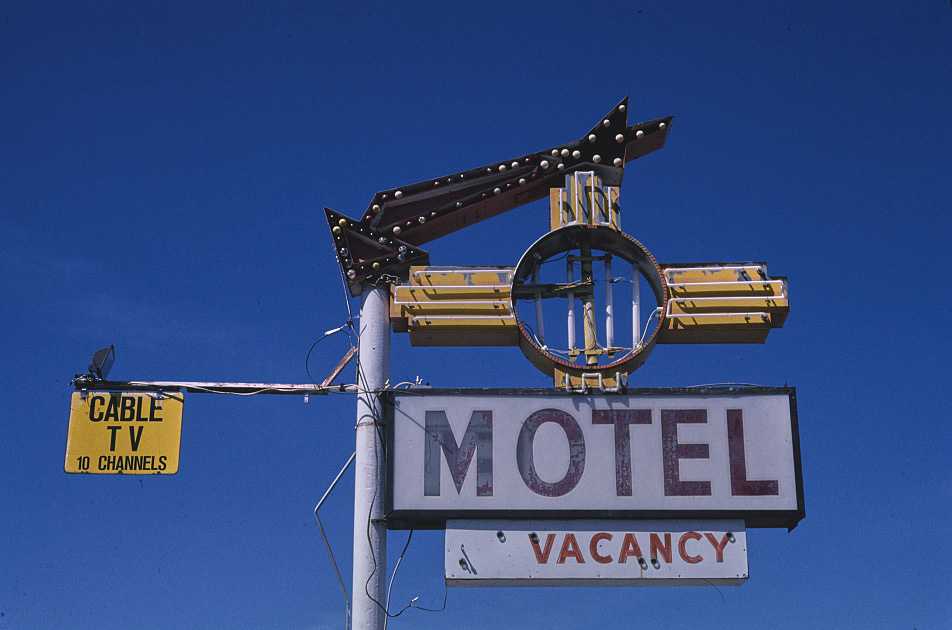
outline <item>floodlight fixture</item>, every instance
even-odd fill
[[[115,355],[114,346],[110,345],[109,347],[100,349],[95,352],[92,357],[92,362],[89,366],[89,373],[100,380],[105,380],[115,360]]]

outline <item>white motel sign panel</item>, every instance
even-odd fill
[[[739,520],[549,521],[480,520],[447,521],[445,557],[445,577],[448,586],[664,586],[739,585],[748,578],[747,548],[744,522]]]
[[[443,527],[448,519],[496,518],[501,519],[621,519],[742,519],[748,527],[794,527],[804,514],[794,388],[741,388],[633,389],[621,394],[573,395],[547,390],[436,390],[392,393],[388,422],[389,455],[388,520],[391,527]]]
[[[72,395],[64,470],[68,473],[118,474],[174,474],[178,471],[183,408],[182,394],[147,392],[76,391]]]

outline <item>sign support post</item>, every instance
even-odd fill
[[[353,553],[352,620],[354,630],[382,630],[385,621],[386,567],[386,526],[384,519],[385,466],[383,432],[384,409],[380,394],[386,385],[389,373],[390,345],[389,292],[387,288],[366,285],[361,294],[361,310],[359,322],[358,369],[357,382],[358,390],[357,411]]]

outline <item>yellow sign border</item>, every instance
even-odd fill
[[[93,474],[174,474],[178,472],[184,399],[181,393],[93,391],[95,390],[73,392],[71,402],[64,471],[68,473]]]

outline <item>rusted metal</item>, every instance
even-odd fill
[[[606,227],[580,224],[564,227],[548,233],[533,244],[523,256],[516,268],[514,279],[514,287],[531,280],[533,268],[572,249],[602,250],[632,265],[648,280],[658,304],[666,304],[668,297],[668,290],[659,264],[642,244],[620,231]],[[615,388],[622,384],[618,376],[625,377],[642,365],[653,349],[657,338],[657,328],[640,346],[629,348],[607,364],[580,364],[568,361],[554,354],[537,342],[520,319],[520,347],[530,362],[543,372],[553,377],[555,386],[573,389],[596,388]],[[584,295],[585,289],[576,292]],[[663,320],[663,311],[658,318]]]
[[[225,382],[146,381],[96,381],[84,386],[78,383],[75,385],[76,389],[86,389],[100,391],[179,391],[202,393],[241,394],[286,394],[297,395],[306,394],[325,395],[330,391],[355,391],[354,386],[329,387],[313,384],[251,383]]]
[[[747,527],[794,527],[804,516],[795,389],[738,386],[632,389],[624,393],[579,395],[555,390],[471,389],[428,389],[412,392],[386,392],[388,447],[392,476],[385,500],[391,529],[443,527],[447,518],[735,518],[747,520]]]
[[[360,219],[351,219],[325,207],[325,211],[331,230],[336,254],[353,296],[358,295],[363,282],[374,282],[390,276],[404,280],[411,265],[428,265],[428,256],[419,245],[526,204],[548,197],[550,188],[560,188],[565,175],[578,171],[590,171],[598,174],[606,186],[620,186],[625,163],[663,147],[669,130],[672,116],[630,126],[627,122],[628,102],[627,96],[579,140],[473,169],[376,193]]]
[[[707,263],[692,265],[663,265],[662,269],[671,296],[665,306],[664,325],[658,336],[658,343],[763,343],[771,329],[782,327],[789,311],[786,277],[769,278],[764,263]]]
[[[476,268],[414,267],[410,270],[408,283],[394,286],[390,306],[390,317],[394,330],[409,332],[411,343],[416,346],[518,345],[518,330],[512,308],[511,293],[513,267]]]
[[[709,263],[660,265],[642,244],[621,231],[619,196],[624,162],[664,146],[670,117],[627,128],[627,100],[621,103],[580,141],[521,158],[377,194],[364,217],[357,222],[327,210],[341,264],[353,289],[363,277],[394,284],[389,316],[394,332],[409,332],[412,345],[495,346],[517,345],[537,368],[553,377],[555,387],[573,391],[591,390],[614,391],[627,387],[628,376],[642,365],[657,343],[763,343],[771,328],[781,328],[790,309],[785,278],[769,278],[764,263]],[[419,244],[544,196],[548,187],[550,232],[533,243],[514,268],[431,267]],[[631,285],[631,342],[616,342],[613,286],[617,281]],[[545,337],[542,299],[565,298],[567,310],[565,342],[558,334]],[[596,321],[597,290],[595,262],[604,264],[604,335]],[[565,283],[542,277],[542,265],[564,259]],[[645,321],[642,317],[641,281],[646,281],[655,297],[655,306]],[[535,332],[517,310],[517,300],[533,301]],[[627,269],[620,278],[612,274],[613,257]],[[583,341],[577,344],[576,317],[580,308]],[[613,136],[604,131],[620,130]]]
[[[358,350],[352,345],[345,355],[334,369],[321,384],[321,388],[327,388],[330,384],[340,373],[353,358]]]

